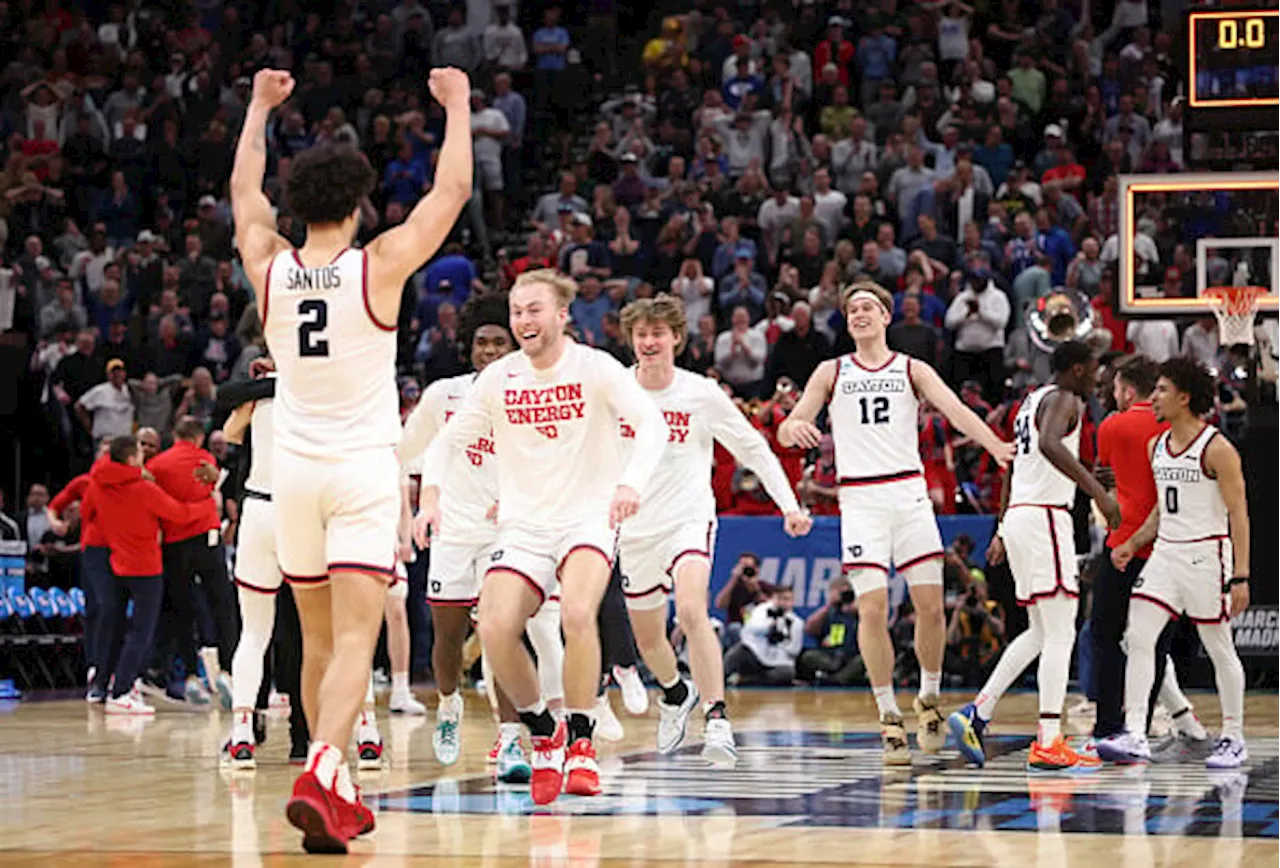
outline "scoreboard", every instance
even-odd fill
[[[1280,10],[1255,8],[1189,10],[1184,21],[1187,101],[1184,119],[1184,155],[1190,168],[1202,170],[1274,170],[1280,162]]]

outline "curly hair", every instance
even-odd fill
[[[353,147],[344,145],[320,145],[304,151],[295,158],[285,185],[285,199],[292,214],[308,225],[340,224],[354,213],[362,200],[375,188],[376,177],[365,156]]]
[[[628,304],[621,312],[620,321],[624,340],[631,345],[634,328],[641,323],[666,323],[676,339],[675,352],[680,354],[687,336],[687,319],[682,301],[678,297],[668,294],[663,294],[651,299],[638,299]]]
[[[481,327],[488,325],[498,326],[506,330],[514,347],[516,342],[510,327],[509,300],[507,292],[475,294],[466,301],[459,312],[458,329],[458,340],[465,359],[470,352],[475,335]]]
[[[1160,365],[1159,376],[1168,381],[1180,392],[1189,395],[1188,408],[1196,416],[1203,416],[1213,410],[1216,389],[1215,378],[1203,364],[1186,357],[1175,357],[1169,359]]]

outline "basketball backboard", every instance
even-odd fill
[[[1208,313],[1209,307],[1202,295],[1212,286],[1253,285],[1269,288],[1270,294],[1261,300],[1260,313],[1275,315],[1278,307],[1277,282],[1280,277],[1280,239],[1277,234],[1277,220],[1280,215],[1280,175],[1270,172],[1122,175],[1119,180],[1118,297],[1120,311],[1129,316],[1184,316]]]

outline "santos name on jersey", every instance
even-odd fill
[[[896,352],[878,368],[867,368],[852,354],[839,358],[828,410],[835,450],[837,473],[841,483],[862,483],[893,480],[923,473],[918,444],[918,422],[919,404],[910,375],[911,357]]]
[[[1225,537],[1228,533],[1228,512],[1216,479],[1205,471],[1203,454],[1219,431],[1214,426],[1206,425],[1201,431],[1181,452],[1173,453],[1170,448],[1171,432],[1167,431],[1157,437],[1151,460],[1157,491],[1157,505],[1160,510],[1158,539],[1167,542],[1193,542]]]
[[[672,385],[660,391],[646,391],[662,412],[669,431],[667,449],[640,501],[638,512],[620,526],[624,540],[661,535],[677,525],[710,523],[716,519],[715,499],[711,484],[714,442],[719,441],[742,464],[758,476],[766,490],[785,514],[800,509],[787,479],[768,444],[714,381],[677,367]],[[634,431],[624,420],[620,424],[624,458],[629,459],[634,445]]]
[[[461,543],[480,543],[492,538],[495,525],[485,517],[488,511],[498,500],[497,460],[492,430],[461,447],[448,451],[441,485],[440,504],[442,516],[440,539]],[[467,374],[435,381],[424,391],[418,404],[405,422],[399,452],[403,475],[419,473],[426,449],[462,405],[475,383],[478,373]]]
[[[1055,467],[1041,452],[1039,440],[1038,414],[1045,398],[1061,388],[1055,385],[1046,385],[1032,392],[1024,401],[1016,417],[1014,427],[1015,453],[1009,492],[1009,505],[1030,505],[1059,507],[1070,509],[1075,500],[1076,483]],[[1083,406],[1076,397],[1078,406],[1076,424],[1061,440],[1071,456],[1078,458],[1081,433],[1080,415]]]
[[[369,305],[367,253],[347,248],[325,266],[305,267],[296,250],[281,251],[270,261],[261,308],[264,332],[279,374],[275,411],[275,434],[279,447],[307,457],[339,459],[356,450],[396,446],[400,436],[399,406],[395,383],[396,327],[377,322]]]

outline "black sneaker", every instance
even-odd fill
[[[294,765],[301,766],[306,764],[309,748],[309,744],[304,740],[292,740],[288,759],[289,765]]]

